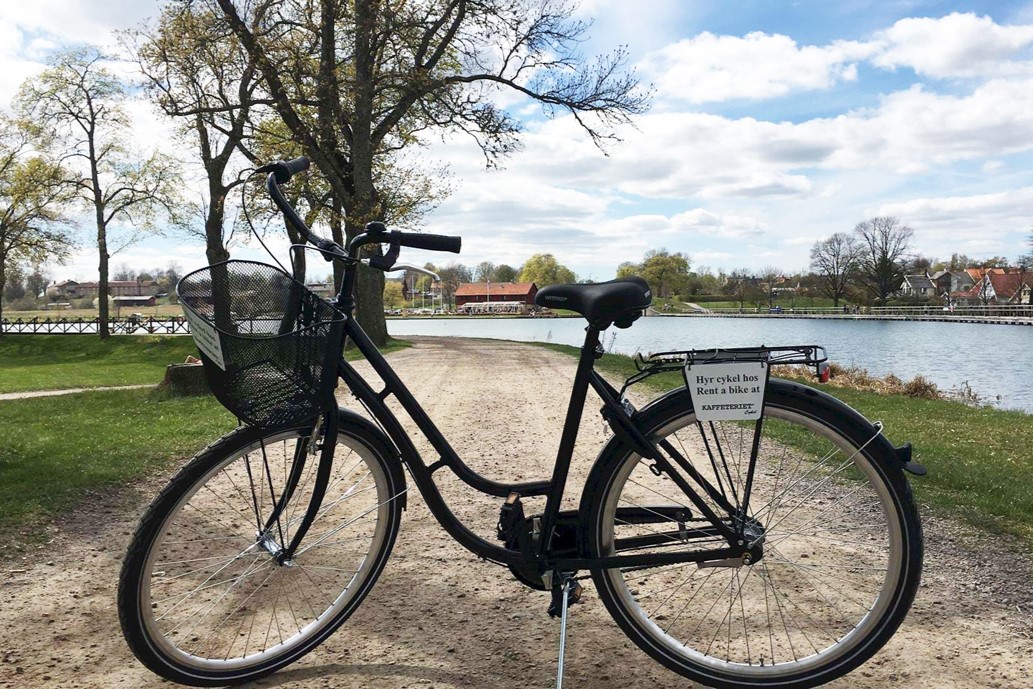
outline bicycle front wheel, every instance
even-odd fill
[[[745,541],[760,544],[760,557],[595,570],[593,575],[599,594],[614,619],[637,645],[669,668],[696,681],[715,687],[811,687],[839,677],[868,659],[889,639],[907,613],[919,583],[922,555],[921,527],[911,493],[893,451],[875,429],[844,405],[807,387],[773,379],[768,383],[759,440],[755,421],[698,423],[687,395],[675,396],[643,414],[641,424],[684,477],[689,464],[714,489],[694,491],[731,527],[744,524]],[[599,464],[588,484],[589,546],[594,556],[716,550],[730,546],[668,474],[619,444]],[[750,457],[757,455],[748,497]]]
[[[285,563],[277,555],[290,541],[309,507],[319,456],[307,454],[311,427],[270,432],[247,427],[234,431],[199,454],[178,473],[147,510],[129,548],[121,573],[118,602],[123,634],[137,658],[152,671],[175,682],[197,686],[223,685],[253,680],[294,661],[320,644],[351,615],[372,587],[387,560],[399,526],[404,478],[387,460],[389,450],[368,430],[342,420],[330,480],[316,518],[293,557]],[[268,524],[274,508],[286,492],[290,498],[277,520]],[[292,493],[287,486],[295,463],[305,460]]]

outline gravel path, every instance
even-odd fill
[[[480,561],[446,536],[418,496],[412,494],[395,551],[375,590],[348,624],[305,660],[253,686],[302,688],[553,687],[558,636],[557,623],[546,616],[547,596],[527,589],[494,566]],[[0,567],[0,687],[169,687],[139,665],[122,642],[113,601],[121,557],[144,504],[166,478],[157,476],[112,498],[88,504],[54,526],[49,543],[19,558],[7,558]],[[869,663],[829,687],[909,687],[1026,689],[1033,684],[1033,599],[1030,560],[1008,552],[1005,545],[976,531],[938,519],[926,519],[926,574],[912,613],[892,641]],[[575,366],[572,358],[530,346],[500,342],[413,337],[417,346],[391,355],[392,363],[459,452],[477,470],[492,477],[520,480],[548,478]],[[566,687],[661,689],[695,686],[656,664],[623,637],[589,586],[583,604],[571,609]],[[441,489],[460,517],[483,535],[492,533],[499,501],[475,497],[456,481],[446,481]],[[572,476],[574,495],[605,438],[594,400],[588,403]]]

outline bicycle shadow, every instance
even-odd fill
[[[467,674],[446,669],[417,665],[403,665],[383,663],[355,664],[332,663],[307,667],[282,670],[269,677],[238,686],[245,687],[273,687],[308,680],[351,677],[373,680],[391,677],[402,677],[414,680],[422,680],[454,686],[476,686],[476,681]],[[370,686],[365,681],[362,686]]]

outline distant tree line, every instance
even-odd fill
[[[913,230],[897,217],[875,217],[857,224],[851,232],[840,232],[818,241],[811,247],[809,272],[792,273],[771,265],[758,270],[743,268],[715,272],[705,265],[693,271],[690,256],[661,249],[647,251],[641,262],[626,262],[618,265],[616,277],[640,276],[650,284],[656,297],[689,302],[731,301],[743,309],[748,305],[773,307],[777,301],[785,302],[800,297],[815,297],[830,300],[836,308],[843,303],[884,305],[898,294],[905,276],[943,270],[962,271],[968,268],[998,268],[1011,267],[1030,272],[1033,280],[1033,230],[1027,238],[1028,250],[1012,262],[1003,255],[978,260],[959,253],[952,254],[948,261],[918,255],[912,251]]]

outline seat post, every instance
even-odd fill
[[[538,555],[543,556],[548,548],[558,515],[586,397],[595,360],[600,332],[597,328],[587,326],[585,342],[581,350],[560,442],[550,488],[542,520],[541,536],[538,545]]]

